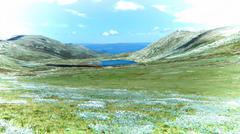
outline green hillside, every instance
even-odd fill
[[[16,68],[20,66],[34,66],[41,63],[48,62],[55,62],[65,60],[80,60],[90,58],[95,58],[101,55],[84,47],[80,46],[81,45],[76,46],[69,44],[64,44],[60,42],[43,36],[31,35],[25,35],[23,36],[17,36],[10,39],[4,41],[0,41],[0,48],[1,64],[0,68]]]
[[[20,38],[18,41],[2,41],[6,43],[2,47],[0,74],[0,111],[0,132],[6,133],[17,132],[26,134],[39,133],[60,133],[73,134],[77,133],[96,134],[106,133],[113,134],[137,133],[156,134],[181,134],[190,133],[197,134],[228,133],[234,134],[240,131],[239,113],[240,111],[240,87],[239,83],[240,77],[240,58],[239,54],[240,50],[240,34],[238,29],[229,27],[215,29],[197,32],[181,31],[177,31],[146,48],[138,52],[129,55],[118,55],[114,57],[120,59],[127,58],[140,62],[131,66],[88,68],[68,68],[48,67],[43,64],[55,62],[53,63],[77,64],[81,61],[98,60],[104,59],[101,57],[90,59],[75,59],[74,55],[76,51],[63,45],[46,44],[48,41],[41,44],[41,39],[37,38],[29,37],[25,39],[29,43],[23,44]],[[69,54],[61,53],[61,50],[67,51],[71,54],[73,59],[69,59]],[[16,47],[20,49],[14,49]]]
[[[228,47],[233,47],[233,45],[237,47],[239,45],[240,39],[239,27],[222,27],[224,28],[219,28],[215,29],[196,32],[182,31],[178,31],[173,33],[168,36],[165,37],[154,43],[148,47],[140,51],[134,53],[128,58],[138,61],[143,62],[147,62],[159,60],[178,58],[194,57],[197,56],[204,54],[205,55],[211,55],[210,51],[215,51],[215,53],[223,47],[227,48]]]

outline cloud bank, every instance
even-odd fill
[[[238,0],[184,0],[184,1],[189,7],[175,14],[176,20],[177,22],[190,23],[199,24],[211,27],[225,26],[228,25],[235,25],[240,24],[240,7],[239,9],[240,1]]]
[[[106,32],[103,32],[102,35],[107,37],[110,36],[118,35],[120,33],[116,30],[112,29]]]
[[[118,10],[125,11],[130,10],[134,11],[139,10],[143,10],[144,8],[144,6],[134,2],[129,1],[125,1],[121,0],[117,2],[114,8],[116,9],[114,10]]]

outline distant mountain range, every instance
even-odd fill
[[[94,58],[99,56],[99,54],[95,52],[80,45],[77,46],[73,45],[67,45],[60,42],[43,36],[35,35],[21,35],[13,37],[7,40],[0,41],[0,69],[4,67],[16,67],[20,65],[18,63],[26,62],[30,62],[39,63],[44,61],[45,60],[52,60],[52,61],[64,59],[79,59]]]
[[[42,58],[46,59],[49,58],[53,58],[72,59],[76,59],[91,58],[96,56],[98,54],[93,51],[82,46],[67,45],[60,42],[43,36],[31,35],[20,35],[9,39],[5,41],[1,41],[0,44],[0,54],[3,55],[20,60],[38,60],[38,59],[42,60]]]
[[[240,27],[224,27],[215,29],[194,32],[188,31],[177,31],[149,45],[149,43],[127,43],[105,44],[84,44],[84,46],[80,45],[72,44],[65,44],[60,42],[43,36],[33,35],[22,35],[16,36],[7,40],[0,41],[0,72],[2,68],[17,67],[21,67],[27,65],[28,66],[37,63],[43,63],[44,60],[49,61],[56,61],[63,60],[67,62],[70,59],[77,59],[96,58],[107,55],[99,54],[102,53],[115,54],[128,53],[126,58],[132,60],[139,62],[149,62],[163,60],[195,58],[195,59],[202,58],[220,57],[224,57],[235,56],[240,55]]]
[[[148,42],[144,42],[142,43],[118,43],[102,44],[81,44],[88,48],[94,51],[102,53],[111,54],[117,54],[133,52],[140,50],[146,47],[150,44],[152,44]]]
[[[240,54],[240,27],[224,27],[220,28],[195,32],[185,31],[177,31],[165,37],[143,49],[134,53],[130,55],[129,59],[141,62],[148,62],[167,59],[171,59],[193,57],[205,57],[228,56]]]

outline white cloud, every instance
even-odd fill
[[[14,35],[24,35],[31,34],[32,31],[31,30],[26,24],[20,23],[19,24],[12,22],[11,23],[4,21],[6,22],[2,21],[0,23],[0,30],[1,28],[0,35],[0,39],[6,39],[12,37]]]
[[[37,4],[42,3],[46,3],[53,4],[53,3],[61,5],[73,4],[79,1],[77,0],[1,0],[0,3],[0,38],[5,39],[10,37],[14,35],[23,34],[32,34],[34,33],[32,25],[28,19],[27,15],[29,14],[29,8],[32,8],[33,6],[37,6]],[[47,26],[50,24],[46,23],[44,24],[41,25],[43,26]],[[65,27],[67,26],[61,25],[59,26],[61,27]],[[84,16],[83,14],[80,15]]]
[[[76,31],[72,31],[72,35],[76,35],[78,33]]]
[[[157,4],[152,6],[154,7],[154,8],[162,12],[166,12],[167,10],[167,6],[165,5]]]
[[[77,27],[81,28],[85,28],[87,26],[83,24],[78,24]]]
[[[8,38],[14,35],[21,34],[27,34],[31,33],[31,29],[29,28],[29,24],[25,23],[27,22],[24,18],[23,14],[26,12],[27,12],[27,7],[30,6],[29,4],[21,1],[7,0],[9,1],[0,1],[0,38],[4,39],[7,38]],[[14,1],[14,5],[13,3]]]
[[[176,18],[176,21],[181,22],[191,23],[200,24],[211,27],[225,26],[228,25],[235,25],[240,24],[240,7],[239,9],[240,1],[238,0],[185,0],[183,1],[191,7],[187,8],[186,9],[175,14]]]
[[[112,30],[106,31],[108,32],[103,32],[102,35],[105,36],[111,36],[118,35],[120,33],[116,30],[110,29]]]
[[[85,17],[88,16],[84,13],[80,12],[76,10],[70,9],[65,9],[65,11],[74,15],[81,17]]]
[[[121,0],[117,2],[114,8],[117,10],[123,10],[121,11],[129,10],[133,10],[134,11],[139,10],[143,10],[144,8],[144,6],[134,2],[129,1],[125,1]]]
[[[159,31],[160,29],[160,27],[159,26],[155,26],[153,29],[153,31]]]

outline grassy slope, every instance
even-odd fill
[[[202,59],[192,58],[181,60],[158,62],[146,65],[135,65],[130,67],[97,69],[90,69],[68,68],[60,69],[35,77],[27,77],[23,80],[29,82],[43,83],[65,87],[88,87],[90,86],[101,90],[101,88],[118,88],[122,89],[126,88],[134,91],[145,90],[149,90],[148,94],[162,92],[168,92],[191,95],[215,96],[232,99],[240,96],[240,91],[239,78],[240,69],[237,56],[233,57],[226,57],[218,58],[202,57]],[[7,111],[0,116],[10,118],[18,125],[24,117],[23,127],[31,126],[38,133],[48,132],[52,133],[57,132],[67,133],[66,129],[70,127],[69,133],[74,133],[79,132],[92,133],[87,124],[93,123],[100,124],[107,122],[89,121],[85,121],[77,117],[72,113],[76,112],[76,104],[69,105],[64,103],[60,105],[51,104],[47,105],[37,105],[33,103],[32,105],[24,106],[0,107],[0,110]],[[111,104],[106,107],[106,111],[94,110],[94,112],[102,112],[113,113],[119,110],[144,113],[151,117],[151,121],[155,123],[156,127],[154,130],[156,134],[161,133],[183,133],[188,132],[188,129],[177,128],[166,125],[159,119],[166,119],[173,120],[182,115],[175,114],[175,111],[179,112],[185,106],[189,103],[180,103],[177,105],[151,105],[135,104],[122,108],[117,107],[119,104]],[[145,112],[141,109],[150,109],[153,108],[160,108],[162,111],[153,111]],[[10,113],[15,113],[17,118],[9,117]],[[196,111],[190,109],[190,111],[185,111],[190,114]],[[101,98],[103,96],[96,94],[92,96]],[[212,129],[208,128],[209,133],[213,133]],[[226,126],[226,131],[232,130]],[[42,123],[43,120],[49,120],[46,122]],[[194,128],[198,132],[199,128]],[[59,118],[50,118],[55,116]],[[17,111],[25,111],[21,113]],[[199,104],[200,106],[204,104]]]
[[[2,55],[9,57],[13,59],[25,61],[30,61],[38,63],[43,61],[44,60],[50,60],[52,59],[53,61],[61,59],[79,59],[94,58],[100,55],[84,47],[80,46],[67,45],[60,42],[43,36],[31,35],[27,35],[15,40],[9,41],[4,41],[0,42],[0,45],[2,45],[0,52],[1,51],[0,57]]]
[[[25,77],[24,81],[39,83],[44,83],[52,85],[57,85],[63,87],[88,87],[90,86],[98,89],[105,88],[125,88],[136,91],[142,90],[157,91],[169,91],[174,93],[177,92],[180,94],[187,94],[228,97],[232,99],[240,96],[239,74],[240,72],[238,53],[238,47],[233,45],[233,47],[221,48],[207,52],[211,55],[204,55],[176,60],[159,62],[143,65],[136,65],[128,67],[116,68],[87,69],[71,68],[65,68],[44,72],[44,76],[37,72],[32,72],[37,74],[37,77]],[[92,121],[84,120],[76,116],[77,109],[77,105],[83,103],[82,101],[75,103],[68,104],[63,102],[63,100],[53,95],[51,99],[56,99],[61,102],[58,104],[39,104],[33,103],[31,99],[27,101],[31,103],[23,106],[17,105],[0,105],[0,111],[6,111],[0,114],[1,119],[9,120],[21,127],[32,127],[36,133],[92,133],[88,126],[90,123],[97,124],[103,124],[107,122],[94,120]],[[181,111],[181,108],[190,104],[180,103],[177,105],[159,105],[129,104],[129,107],[118,108],[118,103],[114,104],[108,104],[106,108],[102,112],[101,109],[93,110],[93,112],[113,113],[120,110],[125,111],[139,112],[150,116],[149,121],[150,120],[155,124],[156,128],[154,129],[156,133],[184,133],[189,131],[181,128],[170,127],[162,122],[161,119],[169,118],[171,120],[175,120],[179,115],[175,115],[175,111]],[[20,95],[24,95],[25,93],[14,92],[10,94],[12,92],[6,92],[6,94],[1,94],[0,97],[16,100]],[[104,96],[96,94],[90,94],[91,97],[97,99],[108,99],[108,95]],[[159,111],[145,111],[141,109],[150,109],[153,108],[157,108],[162,109]],[[196,112],[195,109],[191,109],[186,113],[192,113]],[[114,99],[118,98],[115,96],[110,96]],[[226,129],[231,131],[231,127]],[[82,110],[85,112],[90,110]],[[150,94],[153,92],[147,92]],[[201,107],[203,104],[199,104]]]
[[[205,106],[206,111],[213,109],[213,113],[210,112],[209,117],[213,115],[218,115],[214,113],[220,109],[213,106],[217,105],[224,106],[225,103],[214,102],[213,104],[195,102],[191,108],[183,111],[184,107],[192,106],[190,102],[181,102],[174,105],[167,103],[169,105],[163,105],[158,103],[150,105],[146,103],[151,103],[150,99],[156,100],[161,99],[161,92],[179,93],[187,96],[196,95],[226,97],[234,103],[234,107],[240,103],[233,101],[234,97],[240,97],[239,75],[240,71],[238,54],[240,49],[239,44],[231,44],[233,45],[223,46],[191,57],[186,57],[169,61],[164,61],[143,65],[136,65],[128,67],[116,68],[85,69],[73,68],[65,68],[54,70],[50,70],[45,66],[21,70],[22,72],[36,75],[36,77],[32,76],[26,77],[23,80],[28,82],[43,83],[60,86],[62,91],[60,95],[69,93],[70,96],[79,95],[90,97],[89,99],[82,100],[66,103],[69,98],[61,98],[58,91],[53,91],[54,95],[44,97],[44,99],[55,99],[59,103],[37,103],[33,101],[37,98],[22,98],[21,95],[34,94],[49,94],[48,90],[55,89],[50,86],[44,90],[40,87],[37,91],[26,88],[24,90],[17,86],[17,90],[9,91],[1,91],[0,100],[14,101],[15,100],[25,100],[29,103],[25,105],[5,104],[0,104],[0,119],[6,120],[19,127],[29,128],[33,129],[35,133],[93,133],[93,129],[89,129],[89,124],[111,124],[114,119],[113,114],[119,111],[128,111],[134,113],[139,113],[148,116],[139,120],[144,122],[149,121],[155,125],[154,129],[155,133],[187,133],[196,130],[197,134],[199,127],[187,129],[169,126],[164,120],[174,120],[180,118],[184,112],[191,115],[198,114],[199,109],[195,109],[196,104],[200,109]],[[86,103],[90,100],[106,101],[109,99],[115,99],[117,102],[108,103],[104,109],[82,109],[77,105]],[[92,112],[109,114],[110,120],[102,121],[97,119],[91,120],[86,120],[76,115],[83,112]],[[227,131],[233,130],[231,124],[235,125],[239,121],[233,121],[240,118],[234,115],[239,115],[239,106],[228,113],[220,113],[220,115],[230,116],[232,122],[228,124],[220,125]],[[126,96],[120,94],[110,93],[100,89],[103,88],[110,88],[129,89]],[[79,91],[75,92],[63,87],[90,87],[96,88],[92,92],[86,91]],[[0,78],[0,88],[11,87],[21,83],[11,82],[7,84],[7,80]],[[141,98],[149,101],[142,104],[136,104],[132,102],[139,100],[139,98],[133,96],[141,94],[140,90],[147,90]],[[16,69],[20,68],[10,59],[2,58],[7,60],[0,62],[4,63],[6,67],[14,65]],[[78,63],[86,60],[53,60],[57,63]],[[211,127],[206,127],[201,126],[206,130],[212,133]],[[131,122],[131,118],[123,118],[127,122]],[[21,59],[29,58],[30,53]],[[208,114],[203,112],[203,115],[195,115],[201,117]],[[4,131],[4,128],[0,127],[0,133]],[[43,62],[52,62],[52,58],[48,61],[40,61]],[[119,103],[123,100],[128,100],[127,102]],[[5,70],[0,69],[0,73]],[[159,111],[154,111],[154,109],[159,109]],[[34,55],[42,55],[41,53],[37,54]],[[190,124],[198,124],[194,122]]]
[[[177,91],[181,93],[197,94],[206,95],[210,95],[233,96],[240,95],[239,90],[240,85],[238,84],[239,78],[240,69],[238,64],[234,64],[225,62],[225,58],[214,58],[212,59],[203,59],[201,60],[191,59],[187,61],[179,61],[163,62],[155,63],[148,65],[138,65],[130,67],[107,69],[61,69],[47,76],[34,78],[27,81],[31,81],[56,85],[66,86],[81,87],[89,87],[89,86],[97,88],[126,88],[132,90],[146,90],[169,91]]]
[[[184,94],[191,96],[192,94],[196,95],[226,97],[232,99],[240,96],[240,91],[239,78],[240,69],[237,55],[233,56],[228,53],[225,58],[226,53],[221,54],[221,48],[216,52],[211,52],[215,59],[210,56],[195,57],[172,61],[166,61],[143,65],[136,65],[128,67],[116,68],[85,69],[73,68],[64,68],[50,71],[49,70],[42,73],[33,71],[37,76],[25,77],[24,81],[39,83],[46,83],[52,85],[57,85],[64,89],[64,87],[94,87],[100,90],[103,88],[112,88],[129,89],[129,96],[113,96],[116,94],[107,94],[104,96],[95,89],[96,95],[91,92],[87,95],[83,92],[73,92],[67,89],[66,93],[71,93],[71,95],[85,95],[93,98],[93,100],[116,99],[120,98],[124,100],[134,98],[131,94],[131,90],[135,93],[142,93],[138,90],[149,90],[144,94],[157,97],[161,91],[165,92]],[[5,112],[0,112],[0,119],[7,120],[19,127],[32,128],[35,133],[67,133],[71,134],[80,133],[93,133],[93,130],[89,128],[89,124],[111,124],[111,120],[114,120],[112,114],[118,111],[128,111],[147,115],[147,118],[141,121],[149,121],[155,124],[154,133],[187,133],[192,129],[185,129],[167,125],[162,119],[173,120],[178,119],[182,114],[182,109],[188,106],[190,102],[184,103],[179,103],[175,105],[167,105],[155,104],[151,105],[143,104],[136,104],[131,101],[125,102],[122,108],[120,103],[108,103],[105,109],[79,109],[78,105],[88,101],[88,99],[66,104],[64,100],[58,97],[58,92],[53,96],[47,97],[43,99],[55,99],[59,101],[58,103],[34,103],[34,99],[29,98],[24,99],[19,96],[34,93],[41,93],[41,90],[37,91],[26,89],[20,89],[12,92],[7,91],[0,94],[0,98],[7,100],[25,100],[29,103],[26,105],[0,104],[0,110]],[[88,120],[84,120],[75,114],[79,112],[88,112],[105,113],[110,114],[110,121]],[[194,108],[184,112],[194,115],[198,111]],[[226,131],[233,129],[228,125],[223,125]],[[213,107],[216,104],[221,105],[216,102],[206,109]],[[200,103],[194,105],[202,106],[209,105]],[[151,111],[152,108],[160,109],[160,111]],[[211,126],[207,130],[212,133]],[[221,58],[216,58],[216,55],[221,55]],[[7,85],[6,81],[2,81],[3,84]],[[201,131],[195,127],[196,132]],[[43,89],[42,93],[46,93]],[[2,128],[0,126],[0,133]]]

